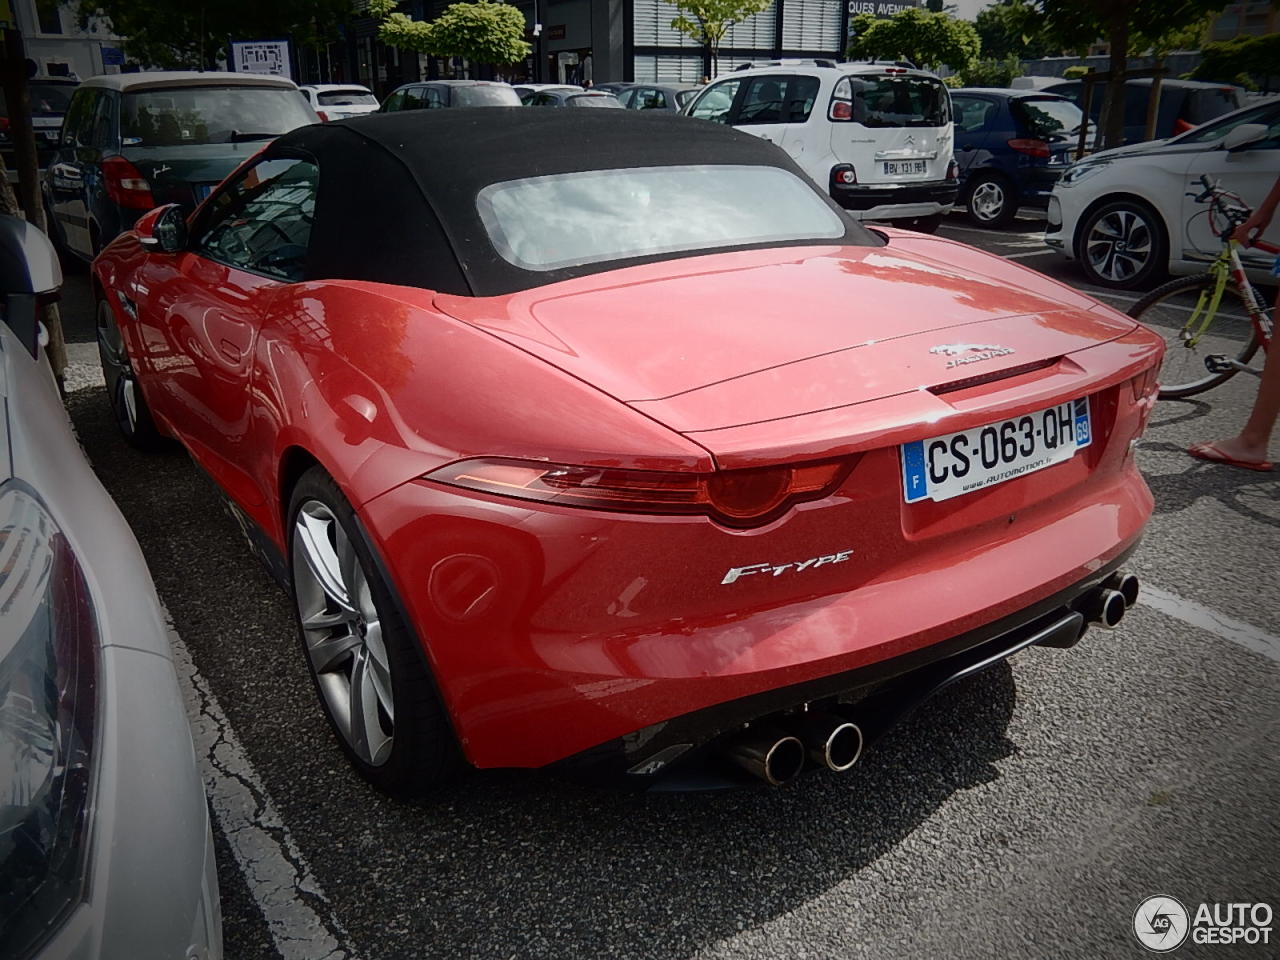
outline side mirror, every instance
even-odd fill
[[[171,204],[153,210],[138,220],[134,228],[142,248],[152,252],[175,253],[185,249],[188,239],[187,223],[178,204]]]
[[[1222,148],[1229,152],[1235,152],[1267,138],[1269,131],[1268,125],[1253,123],[1238,125],[1227,133],[1222,141]]]
[[[55,299],[63,278],[56,252],[45,234],[24,220],[0,214],[0,297],[3,301],[3,318],[26,349],[36,356],[41,345],[41,328],[38,319],[39,305]]]

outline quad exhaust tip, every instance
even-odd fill
[[[801,740],[768,724],[756,724],[731,742],[725,752],[729,759],[750,773],[772,786],[780,786],[791,780],[800,773],[804,766],[806,751]]]
[[[811,762],[836,772],[846,771],[859,761],[865,740],[858,724],[818,711],[807,711],[794,718],[788,725],[802,741]]]

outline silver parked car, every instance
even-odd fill
[[[133,534],[80,451],[42,349],[37,303],[61,284],[58,262],[47,237],[24,221],[0,216],[0,284],[4,321],[0,323],[0,958],[118,958],[165,957],[216,960],[222,956],[220,907],[208,810],[166,631],[150,576]]]

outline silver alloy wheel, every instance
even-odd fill
[[[1099,218],[1093,223],[1085,240],[1085,250],[1090,266],[1097,275],[1118,283],[1129,280],[1146,267],[1152,253],[1152,229],[1144,218],[1133,210],[1115,209]]]
[[[993,180],[986,180],[978,185],[973,191],[969,201],[969,209],[980,221],[991,221],[997,219],[1003,211],[1006,201],[1005,193],[999,183]]]
[[[109,364],[115,376],[115,395],[113,399],[117,414],[129,434],[137,433],[138,411],[137,384],[121,333],[106,303],[102,302],[99,307],[97,328],[100,356],[104,364]]]
[[[394,704],[390,665],[379,616],[372,599],[369,583],[354,547],[331,509],[318,499],[304,501],[296,514],[292,537],[295,598],[309,660],[330,715],[349,747],[361,760],[375,767],[386,762],[392,750],[394,730]]]

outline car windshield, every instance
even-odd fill
[[[233,142],[250,139],[268,139],[317,121],[314,114],[294,90],[290,88],[240,85],[229,86],[191,86],[140,90],[123,96],[121,120],[122,143],[127,146],[169,146]]]
[[[621,103],[617,98],[611,95],[591,94],[582,94],[568,97],[566,101],[569,107],[611,107],[622,108]]]
[[[1205,125],[1188,132],[1172,141],[1180,144],[1197,143],[1212,143],[1224,138],[1232,129],[1245,124],[1264,124],[1275,130],[1280,127],[1280,102],[1275,102],[1252,109],[1243,111],[1239,113]]]
[[[677,102],[680,107],[684,107],[698,93],[697,89],[691,89],[687,90],[681,90],[676,93]]]
[[[848,77],[854,96],[854,120],[868,127],[882,128],[905,127],[940,127],[950,122],[949,98],[945,88],[939,81],[930,78],[886,75]]]
[[[478,211],[490,240],[503,258],[522,269],[544,271],[575,265],[685,251],[803,239],[828,240],[844,237],[846,225],[812,188],[788,170],[770,166],[708,165],[592,170],[490,184],[477,194]]]
[[[335,106],[366,105],[377,106],[378,102],[371,92],[356,89],[336,90],[321,91],[316,94],[317,102],[323,106]]]
[[[1079,107],[1069,101],[1052,98],[1027,98],[1013,101],[1013,110],[1026,126],[1028,134],[1034,138],[1048,141],[1065,139],[1078,131],[1083,115]]]
[[[508,86],[490,85],[486,86],[463,86],[452,88],[452,105],[461,107],[476,106],[521,106],[521,101],[514,89]]]

